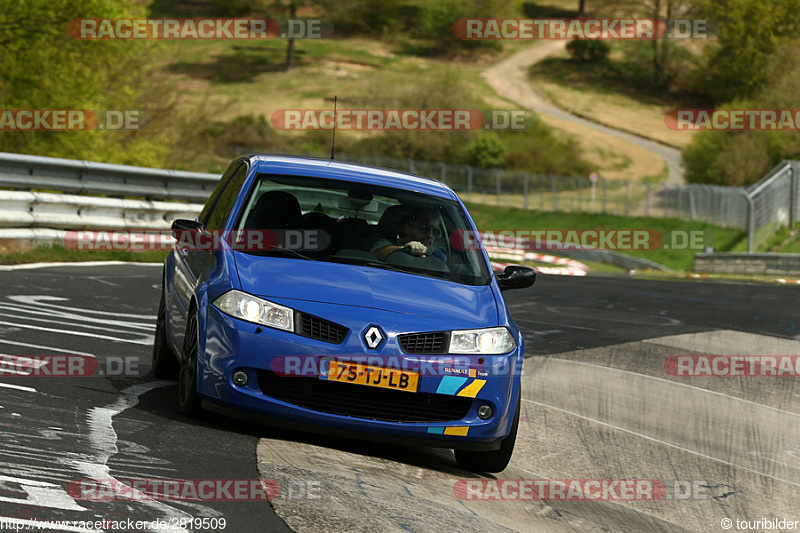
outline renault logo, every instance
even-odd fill
[[[376,349],[381,343],[383,339],[383,336],[380,329],[376,326],[371,326],[364,335],[364,339],[369,349]]]

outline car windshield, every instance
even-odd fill
[[[445,279],[468,285],[487,285],[491,280],[479,246],[463,246],[463,236],[472,233],[468,218],[458,202],[400,189],[361,183],[301,176],[259,175],[255,182],[233,229],[243,236],[251,232],[267,235],[265,247],[237,247],[243,254],[278,255],[289,258],[353,264]]]

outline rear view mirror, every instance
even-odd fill
[[[340,209],[364,212],[367,213],[377,213],[379,205],[377,201],[365,199],[349,197],[342,197],[339,199],[338,206]]]
[[[535,284],[536,278],[536,273],[534,269],[529,267],[515,265],[511,265],[506,267],[502,273],[496,275],[501,290],[518,289],[530,287]]]
[[[192,232],[199,232],[205,230],[205,225],[202,223],[194,220],[182,219],[177,219],[172,222],[171,231],[172,235],[177,239],[180,239],[180,234],[187,231]]]

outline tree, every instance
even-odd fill
[[[699,131],[693,136],[692,142],[682,151],[687,170],[686,181],[736,186],[752,184],[782,159],[800,159],[800,134],[796,131]],[[793,109],[796,105],[796,88],[800,83],[800,39],[784,43],[765,65],[765,84],[751,99],[737,99],[720,105],[722,109]]]
[[[148,70],[155,61],[152,42],[129,40],[81,40],[70,37],[65,29],[71,20],[89,15],[93,18],[143,18],[148,14],[140,3],[119,3],[112,0],[27,0],[23,2],[4,2],[0,15],[0,90],[4,109],[44,109],[139,110],[142,104],[141,98],[148,85]],[[158,156],[166,151],[163,143],[143,142],[146,134],[126,132],[93,131],[77,132],[33,131],[0,131],[0,151],[4,151],[143,164],[159,164]]]
[[[712,80],[707,89],[716,102],[729,101],[735,98],[752,96],[766,81],[769,60],[783,43],[800,35],[800,11],[795,0],[695,0],[699,17],[715,20],[719,28],[716,42],[707,55],[708,71]]]

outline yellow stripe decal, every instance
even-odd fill
[[[458,393],[457,396],[475,398],[478,393],[482,388],[486,382],[486,380],[479,379],[475,379],[467,386]]]
[[[445,427],[444,432],[445,435],[463,436],[467,436],[469,428],[468,426],[456,426],[452,427]]]

